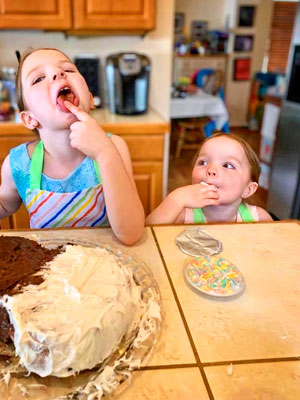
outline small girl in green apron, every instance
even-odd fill
[[[146,223],[151,224],[181,223],[192,224],[198,224],[220,222],[243,222],[266,221],[272,220],[271,216],[262,208],[247,204],[245,200],[254,194],[258,187],[258,182],[260,171],[259,161],[255,153],[249,145],[238,136],[231,134],[218,133],[204,140],[198,152],[192,173],[192,184],[174,190],[165,199],[146,219]]]
[[[107,135],[88,113],[93,106],[93,98],[84,79],[70,59],[63,53],[55,49],[44,48],[25,53],[20,59],[17,80],[17,90],[19,98],[20,116],[24,126],[39,133],[39,140],[23,144],[12,149],[4,161],[2,169],[0,193],[0,219],[15,213],[23,200],[28,211],[31,228],[53,228],[110,226],[120,241],[126,244],[133,244],[142,236],[144,222],[144,211],[135,186],[129,152],[124,140],[116,136]]]

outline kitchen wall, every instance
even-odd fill
[[[262,70],[265,55],[267,51],[269,33],[271,25],[272,11],[273,0],[232,0],[233,5],[229,23],[230,28],[233,33],[229,45],[229,54],[227,60],[226,99],[226,103],[230,116],[230,126],[245,126],[248,122],[248,111],[252,80],[255,73]],[[255,22],[254,27],[246,28],[237,27],[237,16],[238,10],[240,5],[252,5],[256,6]],[[241,81],[233,81],[233,70],[234,58],[251,58],[250,80]],[[249,34],[254,36],[254,45],[252,52],[233,52],[233,42],[234,34]]]
[[[232,0],[175,0],[175,12],[183,12],[185,15],[185,22],[186,34],[190,36],[191,30],[191,25],[192,21],[196,20],[201,21],[208,21],[208,30],[224,30],[225,28],[226,21],[229,17],[229,7]]]
[[[171,81],[172,61],[173,35],[174,0],[168,0],[160,1],[158,0],[156,4],[156,28],[143,37],[139,36],[107,36],[77,37],[73,36],[67,37],[64,33],[58,32],[27,31],[0,31],[0,66],[16,67],[17,63],[15,54],[15,50],[23,51],[29,47],[56,47],[63,51],[72,58],[81,53],[92,53],[97,55],[101,59],[102,67],[105,63],[105,58],[112,53],[124,51],[136,51],[148,55],[152,63],[149,104],[166,119],[169,120],[169,97]]]
[[[264,58],[267,48],[269,32],[271,24],[272,10],[272,0],[175,0],[175,11],[185,13],[185,21],[186,35],[190,33],[191,24],[192,20],[208,21],[208,30],[223,30],[229,27],[230,37],[228,48],[227,70],[225,82],[226,102],[230,117],[230,126],[243,126],[247,124],[248,110],[249,101],[251,86],[251,80],[238,82],[233,80],[233,64],[235,58],[251,57],[251,77],[258,71],[262,69]],[[240,5],[252,5],[256,6],[255,26],[251,28],[237,28],[237,14]],[[234,35],[237,34],[253,34],[255,38],[254,41],[254,47],[251,52],[233,53],[233,43]]]

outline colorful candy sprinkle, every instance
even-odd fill
[[[237,267],[236,267],[226,259],[214,256],[203,256],[195,258],[186,265],[185,270],[186,277],[191,284],[197,289],[204,293],[217,296],[229,296],[239,293],[243,288],[243,278],[241,273]]]

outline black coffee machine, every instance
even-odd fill
[[[134,53],[119,53],[110,55],[106,60],[106,79],[108,94],[109,107],[111,112],[123,115],[128,115],[141,114],[147,112],[150,72],[150,61],[148,57],[142,54]]]
[[[94,103],[95,107],[102,107],[102,97],[101,88],[102,86],[100,80],[100,61],[95,55],[91,54],[83,54],[77,56],[74,61],[76,66],[81,74],[85,79],[90,91],[92,94],[94,99]]]

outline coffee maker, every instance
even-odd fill
[[[102,101],[101,86],[100,72],[101,68],[100,61],[95,55],[91,54],[81,54],[76,57],[74,62],[79,71],[84,78],[87,84],[89,89],[93,96],[94,102],[95,107],[102,107]]]
[[[141,114],[147,112],[150,72],[151,67],[149,58],[143,54],[133,53],[117,53],[109,56],[106,60],[106,79],[108,95],[109,107],[111,112],[123,115],[128,115]]]

